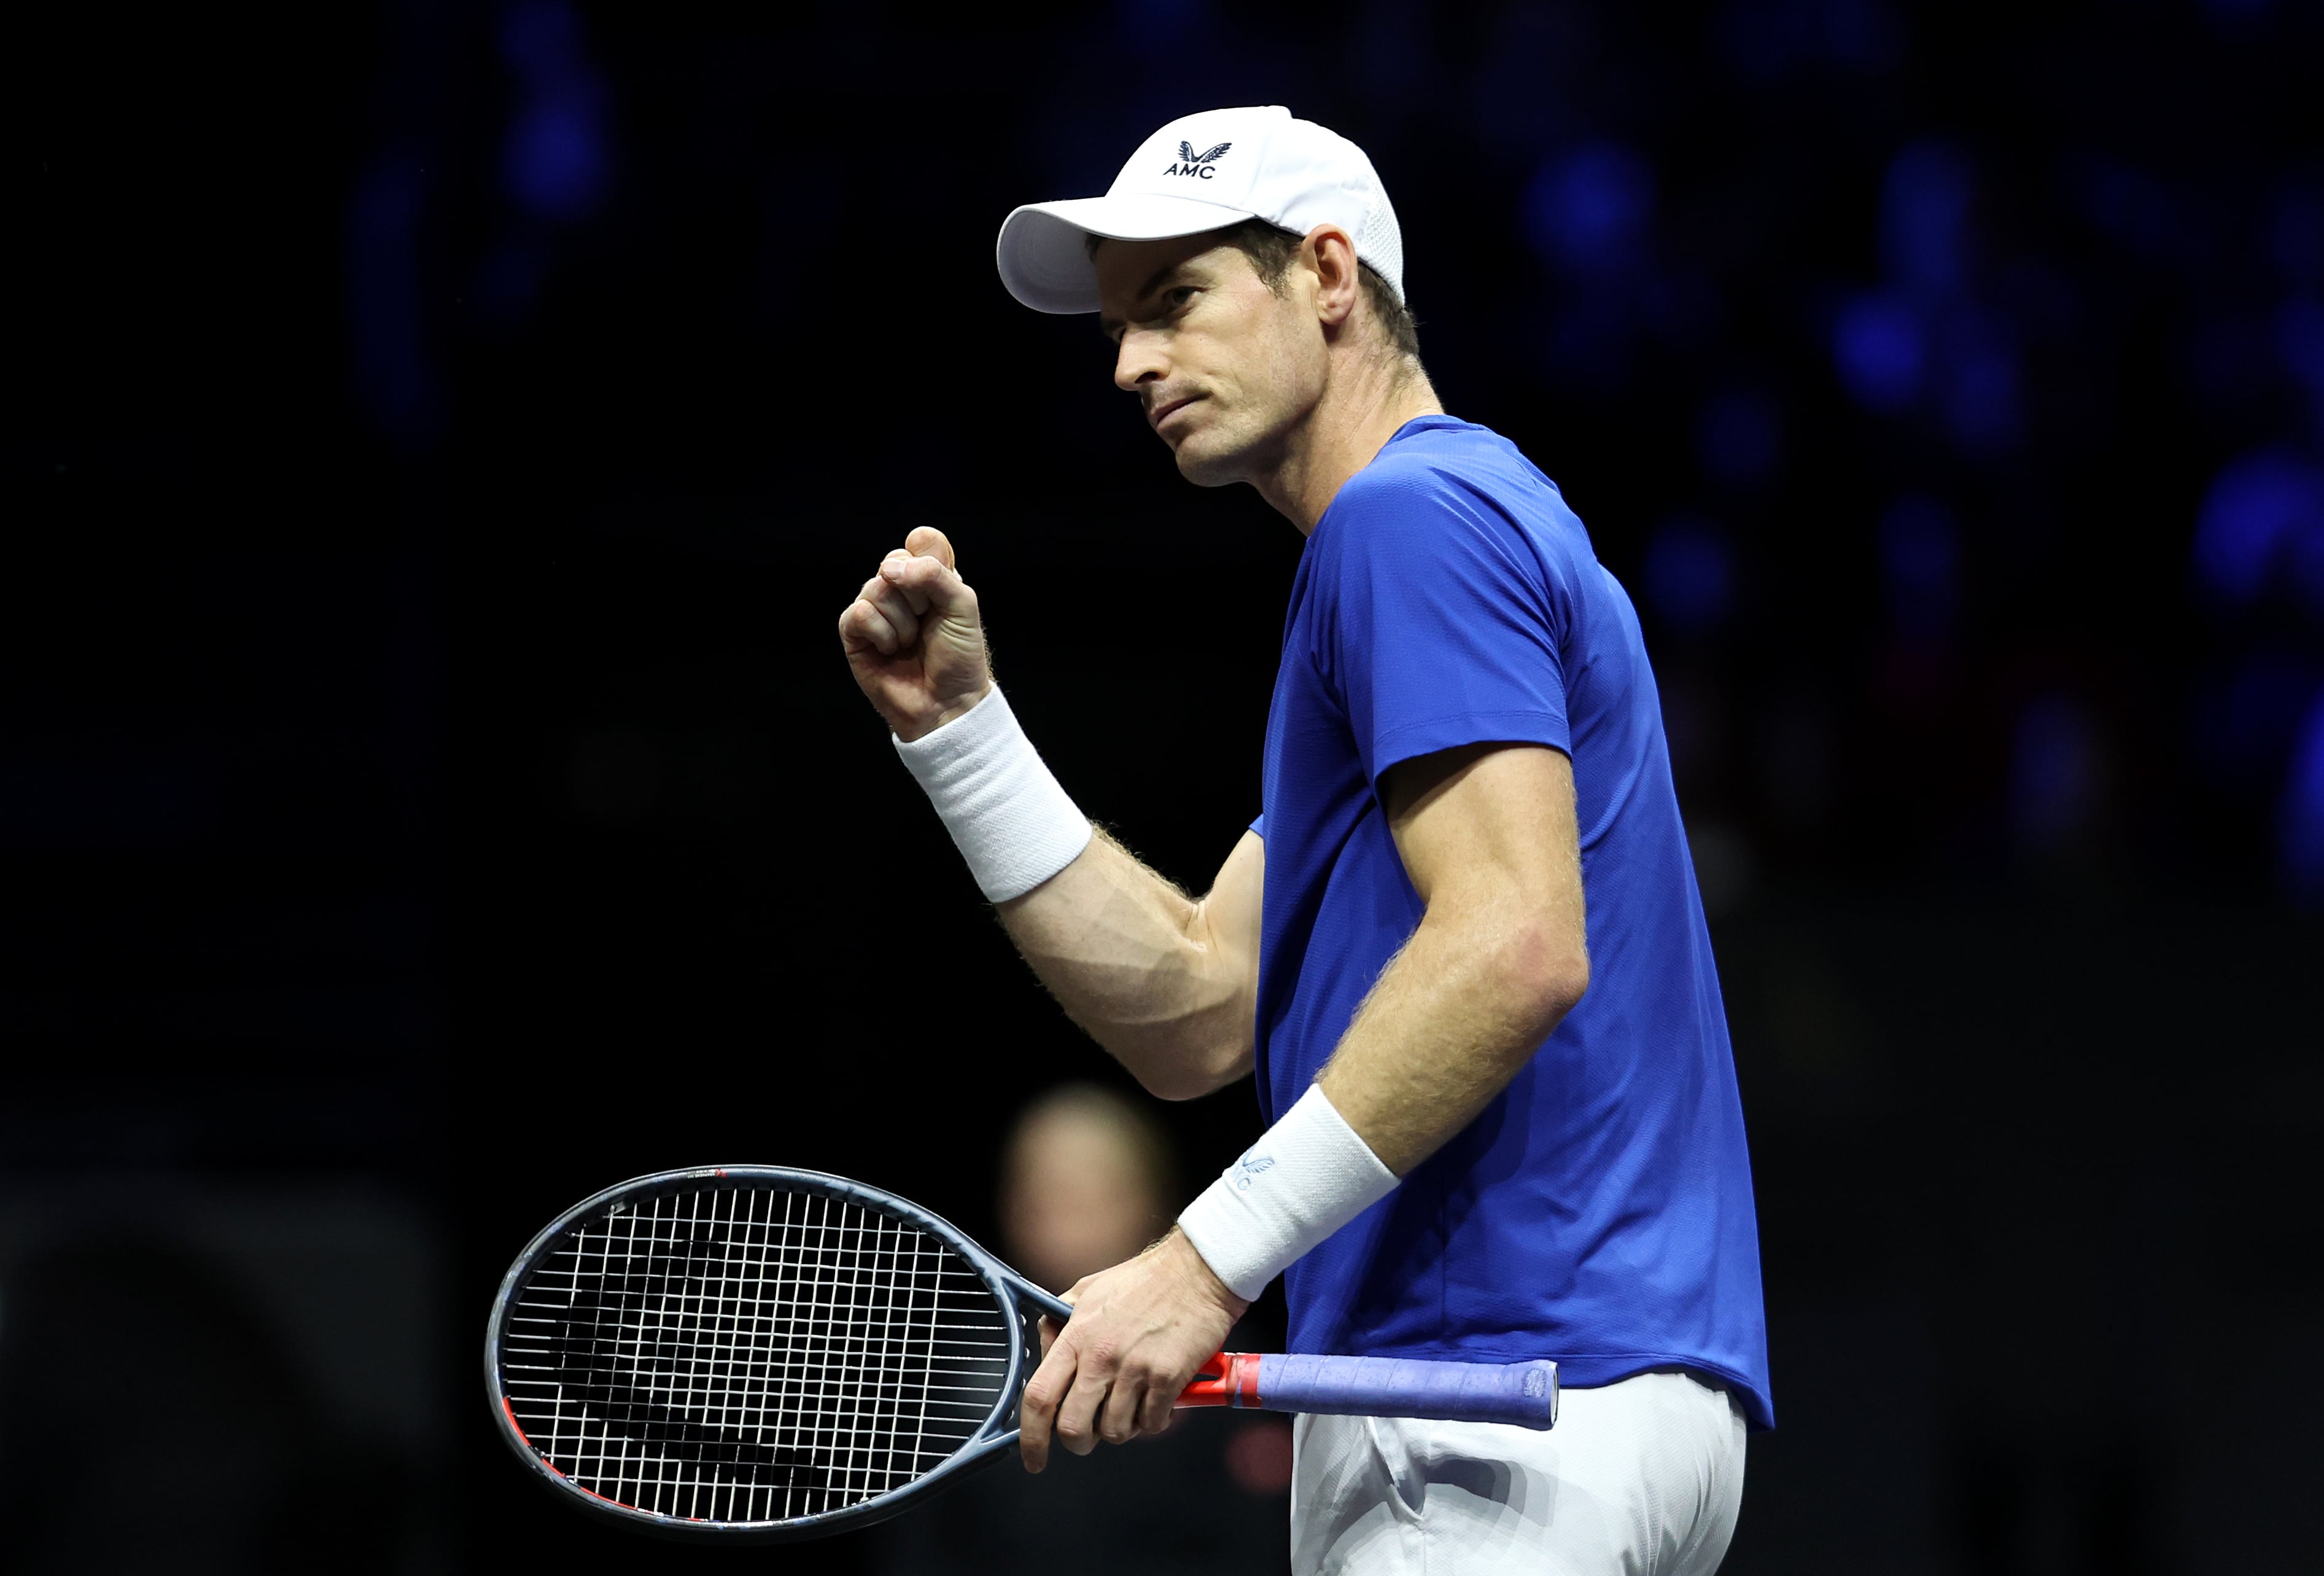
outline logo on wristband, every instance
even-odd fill
[[[1271,1155],[1247,1155],[1238,1163],[1235,1185],[1238,1191],[1248,1191],[1255,1175],[1272,1167],[1276,1163]]]

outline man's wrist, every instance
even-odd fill
[[[1204,1300],[1215,1305],[1231,1317],[1238,1320],[1248,1311],[1252,1300],[1240,1295],[1219,1276],[1179,1225],[1175,1223],[1157,1247],[1176,1260],[1177,1269]]]
[[[998,904],[1029,892],[1078,858],[1093,836],[1091,825],[1064,792],[1019,726],[999,685],[989,682],[983,692],[945,724],[913,740],[895,739],[897,752],[927,793],[988,900]]]
[[[1339,1114],[1319,1086],[1312,1086],[1281,1119],[1180,1215],[1178,1227],[1217,1279],[1239,1298],[1253,1301],[1275,1276],[1395,1188],[1397,1180]]]
[[[997,686],[989,677],[974,692],[956,699],[942,706],[927,725],[917,728],[908,736],[899,729],[895,730],[897,738],[903,743],[912,743],[925,738],[974,709]]]

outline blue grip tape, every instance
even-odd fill
[[[1505,1423],[1545,1431],[1554,1423],[1557,1409],[1556,1364],[1546,1360],[1499,1365],[1410,1359],[1291,1354],[1264,1356],[1259,1359],[1259,1404],[1263,1409],[1314,1414],[1362,1415]]]

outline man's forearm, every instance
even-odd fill
[[[1376,1201],[1470,1121],[1503,1088],[1586,987],[1586,970],[1578,941],[1566,957],[1549,940],[1555,929],[1520,919],[1510,904],[1434,904],[1406,947],[1388,963],[1319,1079],[1240,1160],[1182,1212],[1178,1224],[1215,1276],[1239,1297],[1254,1298],[1268,1281]]]
[[[1191,1099],[1230,1080],[1250,1063],[1260,861],[1259,839],[1247,833],[1222,869],[1212,898],[1193,900],[1093,828],[1038,756],[997,685],[990,685],[953,718],[897,743],[898,753],[921,785],[1025,958],[1070,1015],[1157,1096]],[[1213,908],[1221,893],[1244,919],[1223,924]]]
[[[1512,904],[1489,902],[1432,908],[1412,937],[1381,974],[1318,1080],[1325,1097],[1389,1170],[1403,1177],[1466,1126],[1509,1081],[1584,992],[1589,976],[1585,955]]]
[[[1209,1092],[1247,1071],[1251,1056],[1253,1002],[1248,960],[1215,931],[1208,905],[1186,895],[1100,830],[1079,857],[1041,885],[996,909],[1019,951],[1069,1015],[1157,1096],[1180,1099]]]
[[[1384,796],[1400,856],[1425,911],[1420,924],[1379,975],[1319,1078],[1244,1155],[1180,1214],[1180,1228],[1222,1284],[1245,1298],[1388,1193],[1499,1093],[1588,987],[1587,928],[1568,758],[1547,747],[1485,746],[1436,753],[1416,774],[1399,766],[1386,778]]]

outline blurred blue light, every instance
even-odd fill
[[[2194,702],[2191,730],[2194,761],[2208,776],[2232,784],[2244,783],[2283,760],[2317,682],[2317,665],[2281,653],[2255,652],[2246,654],[2225,681],[2208,686]]]
[[[1941,143],[1922,142],[1904,149],[1892,162],[1884,182],[1880,224],[1884,261],[1889,278],[1932,295],[1950,295],[1964,288],[1969,262],[1969,222],[1976,192],[1975,176],[1964,156]]]
[[[2073,839],[2088,822],[2099,786],[2099,760],[2095,728],[2084,707],[2071,697],[2053,693],[2034,697],[2021,711],[2014,742],[2009,797],[2012,824],[2021,841],[2040,851],[2053,850]]]
[[[2194,542],[2194,567],[2202,584],[2231,603],[2247,603],[2259,596],[2280,564],[2289,566],[2305,580],[2308,564],[2317,562],[2319,581],[2324,581],[2324,471],[2288,452],[2270,449],[2241,457],[2224,468],[2208,489],[2199,512]],[[2324,583],[2317,587],[2319,607],[2324,607]]]
[[[1698,426],[1698,450],[1705,469],[1716,480],[1729,487],[1750,487],[1766,482],[1780,463],[1782,444],[1782,413],[1774,398],[1764,390],[1748,388],[1726,391],[1711,398],[1704,408]]]
[[[1950,631],[1959,603],[1960,533],[1952,512],[1934,498],[1914,496],[1898,499],[1879,522],[1881,552],[1891,616],[1899,634],[1920,640],[1934,639]]]
[[[584,53],[578,18],[565,0],[519,0],[503,14],[500,39],[504,58],[520,79],[520,94],[503,153],[503,177],[512,198],[527,211],[549,219],[576,219],[595,208],[602,195],[609,163],[603,125],[603,84]]]
[[[1733,549],[1724,533],[1709,522],[1692,517],[1681,517],[1664,523],[1649,543],[1644,567],[1645,586],[1651,604],[1672,626],[1689,633],[1705,633],[1724,623],[1733,601],[1735,573]]]
[[[1991,457],[2013,447],[2020,435],[2023,421],[2018,357],[2015,348],[1995,322],[1978,313],[1962,313],[1953,327],[1945,369],[1943,406],[1946,422],[1960,447],[1975,457]]]
[[[546,218],[570,218],[587,213],[596,203],[604,170],[604,151],[593,107],[580,103],[543,99],[531,104],[520,114],[511,130],[507,150],[507,181],[512,196],[525,208]]]
[[[1833,326],[1833,353],[1841,382],[1860,403],[1879,411],[1895,412],[1912,403],[1921,387],[1926,349],[1921,322],[1908,303],[1885,293],[1867,293],[1852,299],[1840,309]]]
[[[2324,691],[2319,691],[2309,709],[2291,761],[2279,814],[2279,844],[2283,873],[2294,894],[2308,903],[2324,904]]]
[[[1644,246],[1655,204],[1655,181],[1651,164],[1637,151],[1618,144],[1595,144],[1555,156],[1543,163],[1525,194],[1522,210],[1528,239],[1545,259],[1581,272],[1612,271],[1634,260]]]

